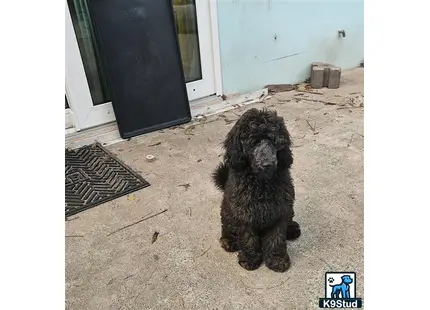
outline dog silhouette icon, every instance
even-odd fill
[[[341,278],[342,282],[339,284],[334,284],[336,285],[328,284],[332,287],[331,298],[341,298],[345,299],[346,298],[350,298],[350,285],[353,281],[353,279],[348,275],[343,275]]]

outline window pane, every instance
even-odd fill
[[[183,67],[186,82],[189,82],[202,79],[200,56],[196,12],[195,0],[174,0],[173,5],[175,16],[175,20]]]

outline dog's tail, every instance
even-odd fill
[[[211,176],[214,182],[216,187],[220,190],[224,191],[226,182],[228,181],[229,167],[225,164],[227,163],[221,162]]]

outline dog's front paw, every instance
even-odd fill
[[[274,256],[268,257],[265,261],[266,266],[270,269],[276,272],[285,272],[290,266],[290,259],[288,255],[288,253],[286,256],[282,257]]]
[[[259,268],[262,262],[262,256],[260,255],[258,255],[254,257],[245,257],[239,253],[239,265],[245,269],[250,271],[255,270]]]
[[[287,240],[294,240],[298,238],[301,234],[301,231],[300,226],[297,222],[293,221],[291,222],[289,222],[287,228]]]
[[[233,241],[226,238],[220,238],[220,240],[219,241],[221,246],[225,251],[230,252],[236,252],[238,249],[237,244]]]

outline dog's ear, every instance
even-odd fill
[[[291,144],[292,144],[290,135],[282,118],[279,117],[279,124],[281,124],[281,130],[283,133],[283,138],[285,145],[285,147],[279,151],[278,152],[277,156],[278,160],[278,167],[282,169],[285,168],[289,168],[292,166],[293,162],[293,157],[291,149]]]
[[[224,142],[224,147],[226,151],[225,158],[226,161],[233,170],[240,171],[246,168],[246,160],[242,144],[239,133],[239,125],[240,124],[236,123],[231,130],[227,135],[226,139]]]
[[[291,167],[293,163],[293,156],[290,148],[288,147],[286,147],[277,152],[277,156],[278,164],[278,168],[282,169]]]

